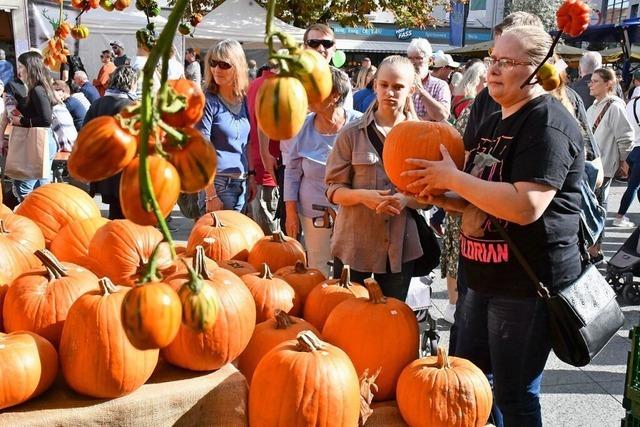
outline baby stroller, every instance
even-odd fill
[[[616,293],[620,294],[630,303],[635,305],[640,303],[640,282],[634,282],[634,276],[640,277],[640,249],[639,245],[640,227],[637,227],[634,231],[608,262],[606,275],[606,279]]]
[[[436,320],[430,316],[429,309],[431,306],[431,296],[432,290],[431,285],[433,281],[433,272],[430,275],[422,277],[414,277],[411,281],[406,301],[407,305],[414,311],[422,332],[420,336],[420,356],[436,355],[438,346],[439,336],[436,329]],[[336,215],[335,210],[331,207],[313,204],[311,208],[323,213],[312,220],[315,228],[333,228]]]

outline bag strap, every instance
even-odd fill
[[[383,152],[383,143],[378,133],[375,129],[375,120],[372,120],[370,124],[367,127],[367,133],[369,140],[379,156],[381,162],[382,162]]]
[[[613,102],[613,100],[609,99],[606,103],[604,107],[596,119],[593,126],[592,127],[592,133],[596,134],[595,133],[598,127],[603,118],[605,113],[606,113]]]
[[[636,97],[635,99],[634,97],[633,110],[634,117],[636,121],[636,123],[639,127],[640,125],[640,119],[638,118],[637,111],[637,104],[640,97]]]

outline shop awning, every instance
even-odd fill
[[[348,51],[381,52],[385,53],[405,53],[409,44],[409,41],[400,41],[394,42],[351,39],[336,38],[337,50]],[[432,45],[433,51],[447,48],[450,46],[444,45]]]
[[[445,53],[455,56],[474,57],[483,57],[488,55],[488,50],[493,46],[494,40],[483,42],[462,47],[448,50]],[[556,45],[556,53],[564,58],[579,57],[585,52],[585,50],[578,48],[561,44]]]

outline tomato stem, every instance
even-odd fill
[[[540,68],[545,64],[547,60],[553,56],[554,50],[560,39],[563,34],[563,30],[558,30],[558,31],[546,56],[535,69],[529,77],[521,84],[520,89],[523,89],[525,86],[530,85],[537,83],[538,82],[530,82],[536,75]]]
[[[180,145],[184,143],[187,139],[185,135],[176,129],[160,119],[157,121],[157,125],[169,135],[172,145],[177,145],[174,142]]]

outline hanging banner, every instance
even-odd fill
[[[449,38],[449,44],[452,46],[457,46],[459,47],[464,46],[464,38],[466,14],[466,4],[458,1],[451,1],[451,10],[449,20],[450,27]]]

